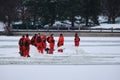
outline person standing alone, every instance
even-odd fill
[[[79,51],[78,48],[79,50],[78,46],[79,48],[80,43],[80,39],[77,33],[75,34],[74,43],[75,48],[77,55],[79,52]]]

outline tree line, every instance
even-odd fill
[[[49,26],[52,26],[55,22],[56,21],[61,21],[61,22],[65,20],[69,20],[71,22],[71,26],[74,27],[75,22],[80,24],[84,24],[83,23],[87,26],[89,26],[91,21],[93,25],[99,25],[98,17],[101,15],[106,16],[107,16],[108,20],[108,23],[115,23],[116,18],[120,16],[120,0],[0,0],[0,21],[7,22],[10,27],[10,25],[11,23],[17,21],[22,21],[22,25],[23,24],[27,25],[25,24],[31,23],[35,26],[36,24],[43,25],[49,24]]]

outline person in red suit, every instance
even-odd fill
[[[49,54],[53,54],[55,42],[53,35],[52,33],[49,38],[49,45],[50,47]]]
[[[79,47],[80,43],[79,45],[80,39],[77,33],[75,34],[74,43],[75,47]]]
[[[46,43],[46,36],[44,34],[42,37],[42,43],[43,49],[46,49],[47,44]]]
[[[26,34],[25,43],[25,50],[24,57],[30,57],[29,53],[30,49],[31,39],[30,41],[29,36],[30,35]]]
[[[43,54],[43,48],[41,35],[40,33],[37,34],[36,43],[38,51],[38,52]]]
[[[37,35],[36,33],[31,39],[31,44],[36,47],[36,41],[35,43]]]
[[[60,47],[64,45],[64,38],[63,34],[60,34],[58,41],[57,46]],[[61,48],[57,50],[59,51],[57,52],[63,52],[63,49]]]
[[[20,39],[18,43],[19,45],[19,52],[20,56],[23,56],[25,51],[25,45],[24,47],[25,41],[25,36],[23,34],[22,37]]]

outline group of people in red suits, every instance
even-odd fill
[[[43,54],[45,50],[48,54],[53,54],[55,44],[55,40],[53,36],[53,34],[52,34],[48,37],[44,35],[42,35],[39,33],[37,34],[36,34],[30,39],[28,34],[24,35],[22,35],[22,36],[19,40],[19,44],[18,42],[19,46],[19,52],[21,56],[26,57],[30,57],[29,50],[30,52],[30,45],[32,45],[36,47],[39,53]],[[61,48],[58,48],[58,52],[63,53],[63,48],[62,47],[64,44],[64,38],[63,34],[60,34],[57,44],[58,45],[56,46]],[[79,37],[77,33],[75,34],[74,43],[75,47],[79,47],[80,38]],[[47,41],[49,44],[49,48],[47,48]]]

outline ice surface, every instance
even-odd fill
[[[81,40],[79,50],[81,51],[80,54],[76,54],[75,47],[74,49],[73,37],[65,37],[65,48],[64,53],[60,54],[58,54],[56,50],[53,55],[46,55],[48,54],[40,55],[38,54],[36,48],[32,46],[31,47],[31,58],[21,58],[18,54],[18,41],[20,37],[21,36],[0,36],[0,56],[2,61],[5,61],[6,59],[6,62],[12,60],[12,62],[15,61],[32,62],[29,60],[42,60],[43,62],[47,60],[48,63],[46,64],[49,64],[50,61],[48,60],[54,60],[58,61],[62,59],[62,61],[67,60],[69,57],[73,63],[78,62],[76,61],[76,57],[82,57],[77,60],[79,60],[87,64],[87,63],[89,60],[93,61],[97,63],[100,62],[104,62],[105,64],[105,61],[115,63],[120,61],[119,55],[120,49],[120,38],[118,37],[81,37]],[[0,80],[43,80],[120,80],[120,75],[119,77],[120,71],[120,65],[78,65],[12,65],[14,64],[10,65],[11,64],[7,65],[0,65]],[[55,37],[56,43],[59,37]],[[86,54],[81,54],[84,53]]]
[[[3,80],[34,80],[32,79],[37,80],[120,80],[120,75],[119,77],[120,71],[120,65],[81,65],[83,66],[79,65],[68,65],[70,66],[64,65],[40,65],[42,66],[36,65],[26,65],[28,66],[22,65],[16,65],[18,66],[12,65],[8,65],[6,66],[0,66],[0,79]]]
[[[32,46],[30,46],[30,52],[31,58],[25,59],[26,58],[21,58],[18,53],[19,51],[18,41],[20,37],[21,36],[0,36],[0,64],[46,64],[44,65],[49,64],[69,64],[67,65],[76,64],[74,65],[83,64],[120,64],[120,52],[119,46],[120,48],[120,38],[118,37],[84,37],[80,37],[81,41],[80,42],[80,47],[76,48],[75,46],[74,48],[74,37],[65,37],[65,42],[63,47],[64,51],[63,53],[58,53],[57,51],[58,49],[56,45],[57,45],[57,43],[58,37],[55,37],[55,48],[54,53],[53,55],[47,54],[45,51],[43,55],[38,53],[36,47]],[[46,45],[49,46],[49,45],[50,44]]]

